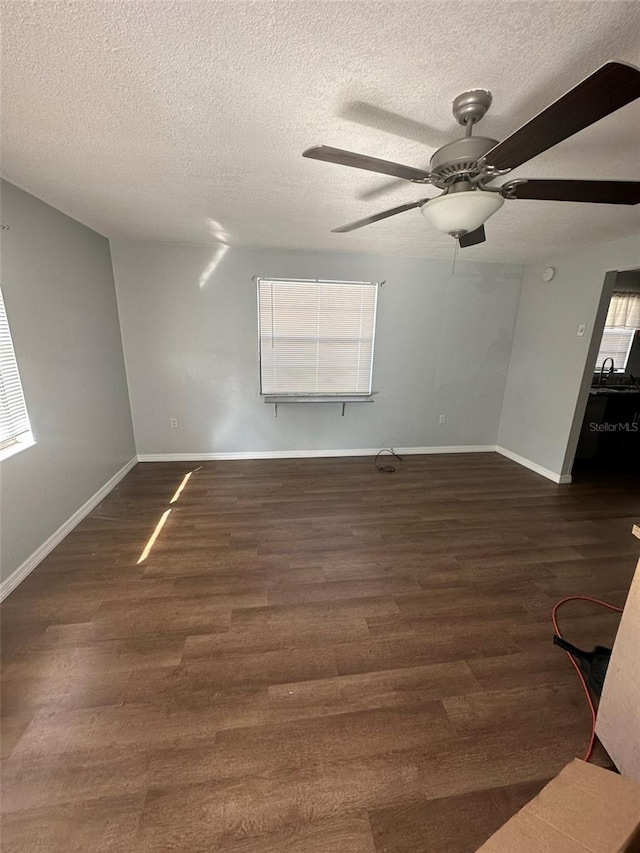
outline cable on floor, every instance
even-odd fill
[[[375,458],[374,463],[376,467],[379,472],[388,473],[393,473],[396,471],[396,467],[393,464],[381,465],[377,462],[380,456],[385,453],[389,453],[399,461],[403,461],[403,458],[396,453],[392,448],[385,448],[378,452]]]
[[[586,763],[591,759],[595,743],[596,713],[596,709],[585,677],[574,657],[568,652],[566,652],[567,656],[571,662],[579,677],[590,709],[592,721],[591,734],[589,744],[583,759]],[[586,601],[600,605],[610,610],[621,613],[623,609],[612,604],[589,596],[569,596],[562,599],[555,604],[553,608],[551,617],[555,633],[562,639],[564,638],[558,627],[557,616],[558,610],[565,604],[570,601]]]

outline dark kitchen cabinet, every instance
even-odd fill
[[[640,392],[621,393],[613,391],[590,396],[588,401],[576,455],[576,462],[591,464],[600,467],[623,468],[627,470],[640,470]]]

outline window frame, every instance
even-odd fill
[[[373,397],[377,392],[372,391],[373,383],[373,373],[377,324],[378,299],[380,282],[370,281],[335,280],[304,278],[285,278],[277,276],[253,276],[256,287],[257,313],[258,382],[258,393],[266,403],[294,402],[298,403],[314,402],[373,402]],[[262,338],[260,291],[261,282],[279,282],[296,284],[361,285],[375,288],[375,295],[372,326],[371,356],[369,373],[368,390],[364,392],[318,392],[269,392],[263,391]]]

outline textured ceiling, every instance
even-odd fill
[[[373,174],[301,158],[303,148],[322,143],[425,168],[436,147],[460,135],[451,113],[452,98],[467,88],[490,88],[495,102],[477,133],[501,139],[608,59],[640,62],[638,3],[621,0],[530,2],[523,0],[399,0],[297,0],[245,2],[206,0],[74,0],[3,1],[2,116],[2,169],[4,177],[109,237],[199,243],[369,252],[431,257],[451,257],[453,240],[431,229],[417,210],[349,234],[330,234],[330,228],[435,192]],[[631,234],[640,226],[637,208],[512,200],[487,223],[488,243],[464,250],[467,259],[520,261]],[[636,102],[530,162],[512,176],[640,179],[640,102]]]

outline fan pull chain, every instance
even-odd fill
[[[458,251],[459,242],[458,237],[454,238],[454,248],[452,268],[452,275],[456,274],[455,273],[456,260]]]

